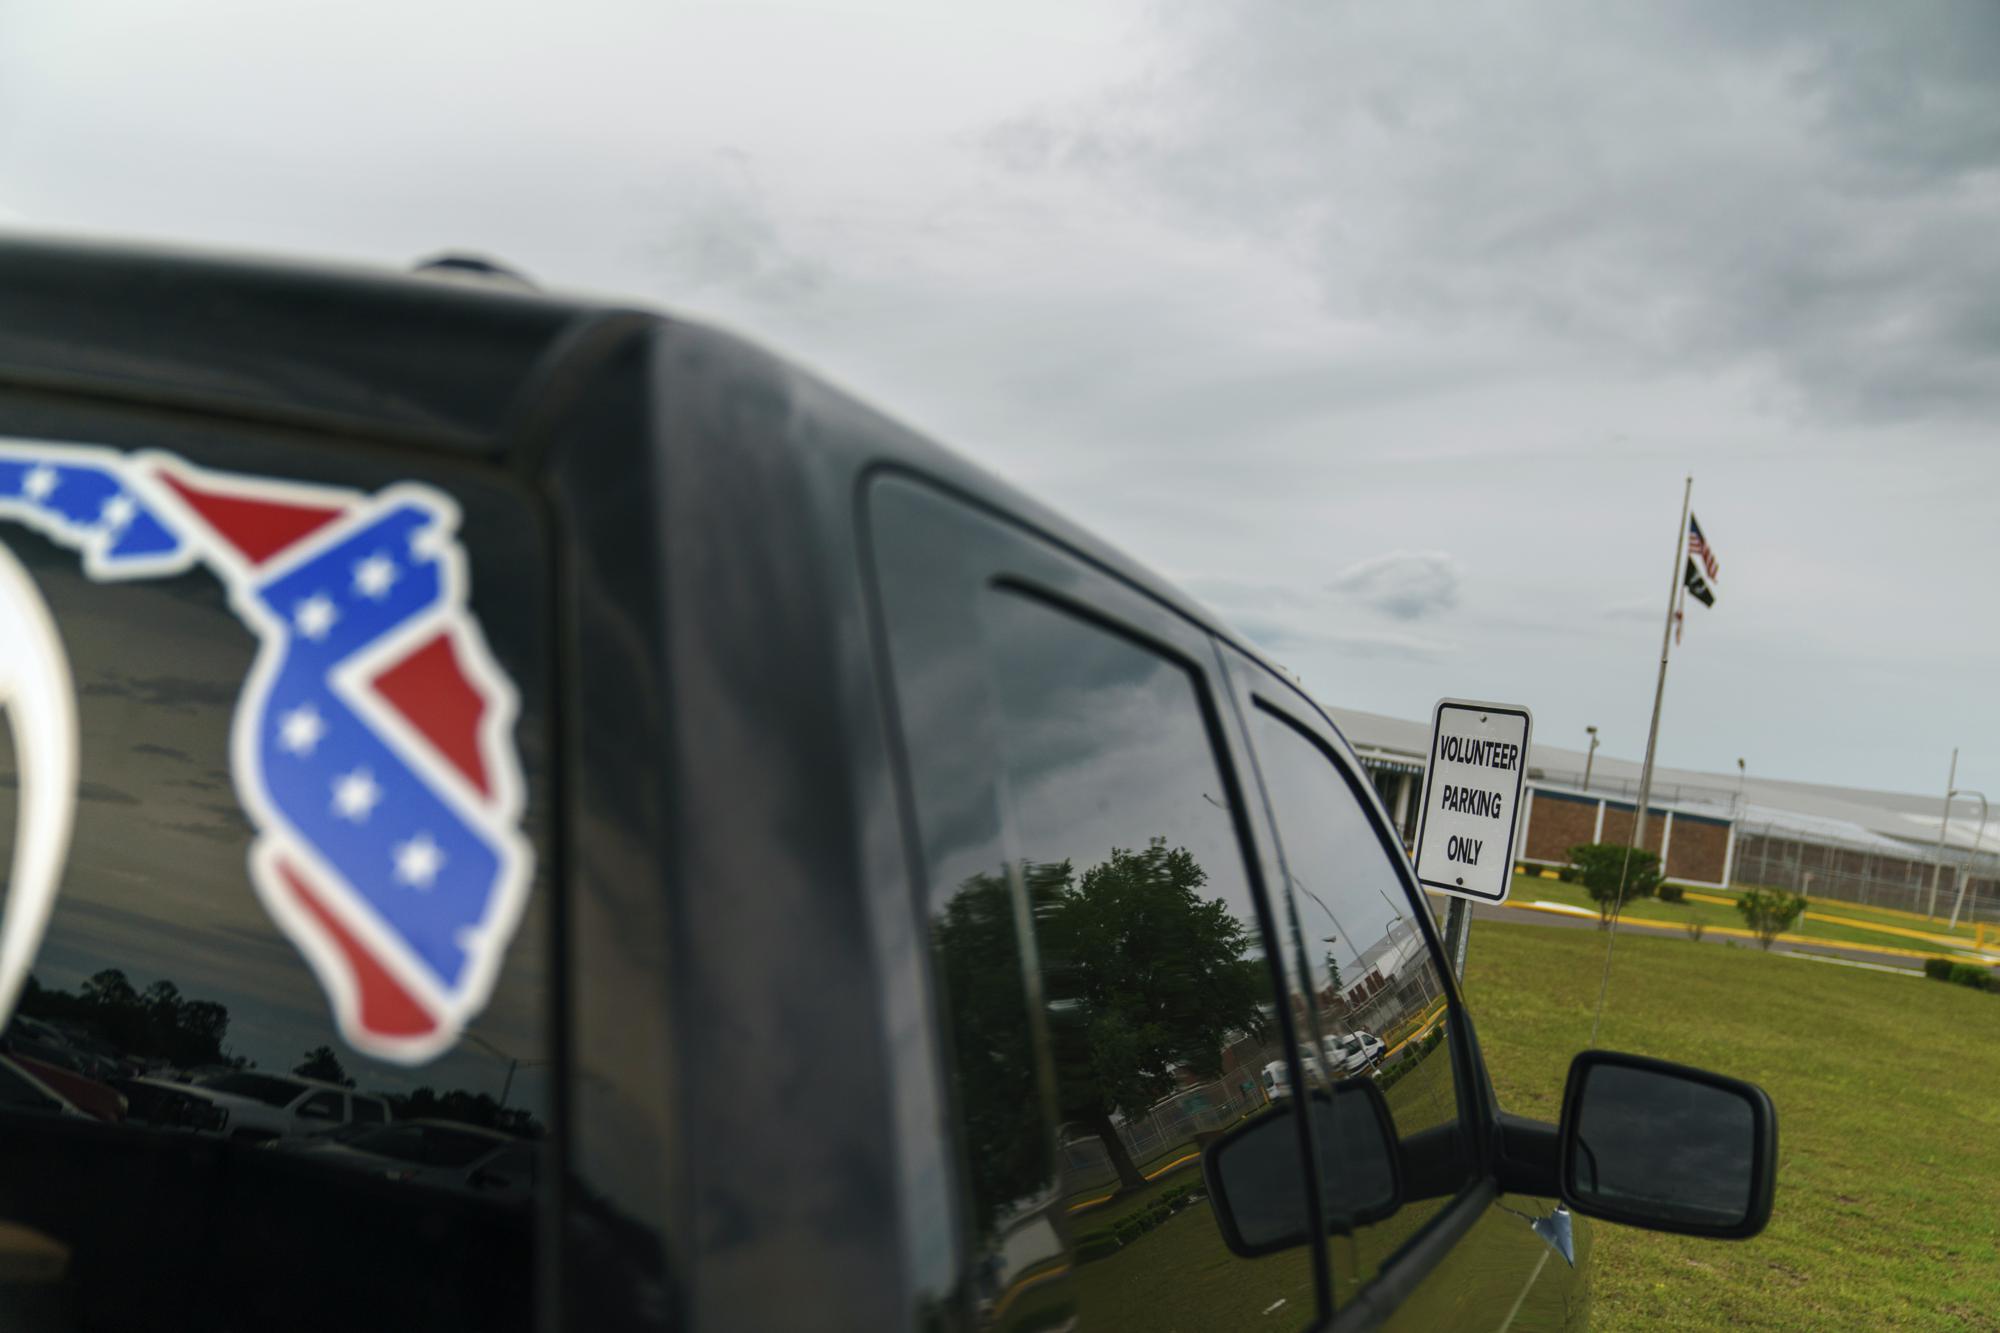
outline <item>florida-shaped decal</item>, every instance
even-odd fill
[[[249,857],[250,878],[267,910],[306,956],[328,995],[344,1038],[359,1051],[404,1063],[422,1062],[450,1048],[487,999],[524,905],[532,857],[520,827],[524,788],[511,734],[518,702],[470,614],[456,503],[431,487],[405,482],[371,494],[199,469],[171,455],[8,440],[0,443],[0,519],[16,519],[81,552],[85,571],[99,581],[150,578],[205,564],[223,581],[233,610],[260,642],[232,722],[231,767],[238,798],[258,833]]]

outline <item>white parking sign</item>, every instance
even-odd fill
[[[1509,892],[1532,722],[1527,707],[1446,699],[1436,704],[1415,862],[1418,880],[1427,889],[1485,902],[1505,902]]]

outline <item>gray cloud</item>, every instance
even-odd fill
[[[102,804],[123,805],[136,805],[140,803],[139,798],[127,792],[100,782],[85,779],[80,781],[77,786],[78,799]]]
[[[2000,46],[2000,12],[1987,4],[1790,6],[1585,9],[1518,5],[1477,16],[1440,4],[1337,11],[1293,0],[1177,9],[1180,63],[1083,105],[1012,118],[986,137],[990,159],[1013,170],[1068,172],[1153,199],[1160,208],[1295,254],[1316,278],[1329,311],[1424,330],[1544,339],[1596,361],[1706,373],[1754,367],[1768,374],[1797,412],[1871,420],[1980,415],[2000,406],[2000,323],[1987,296],[2000,280],[1999,102],[1989,89]]]
[[[138,677],[108,670],[98,678],[80,686],[79,694],[88,697],[126,698],[151,707],[187,712],[234,705],[241,691],[241,682],[173,676]]]
[[[1451,554],[1440,551],[1396,551],[1365,559],[1349,566],[1334,577],[1329,586],[1399,620],[1413,621],[1451,609],[1459,601],[1460,575]]]
[[[826,282],[826,268],[822,260],[805,255],[786,232],[746,153],[725,151],[717,160],[714,170],[684,179],[676,188],[685,196],[674,201],[664,236],[651,247],[655,259],[690,293],[716,287],[730,289],[762,303],[793,305],[808,301]]]

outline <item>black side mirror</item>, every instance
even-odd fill
[[[1309,1224],[1305,1174],[1300,1168],[1298,1127],[1293,1106],[1282,1104],[1225,1134],[1204,1151],[1202,1165],[1206,1191],[1222,1237],[1232,1253],[1251,1258],[1313,1241]],[[1377,1084],[1365,1076],[1313,1091],[1304,1100],[1320,1154],[1322,1210],[1331,1231],[1340,1232],[1391,1216],[1401,1203],[1402,1168],[1389,1108]]]
[[[1768,1222],[1775,1195],[1777,1117],[1769,1096],[1753,1084],[1701,1070],[1628,1054],[1586,1050],[1573,1060],[1565,1093],[1560,1131],[1561,1198],[1576,1212],[1641,1228],[1717,1238],[1747,1238],[1758,1234]]]

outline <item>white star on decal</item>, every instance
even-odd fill
[[[427,833],[421,833],[411,840],[397,845],[394,849],[395,873],[398,882],[420,890],[430,890],[445,861],[443,853]]]
[[[339,617],[334,604],[322,594],[313,596],[298,604],[294,613],[294,622],[299,632],[309,639],[318,640],[325,637]]]
[[[137,513],[137,506],[129,496],[120,493],[112,496],[105,501],[100,511],[100,521],[106,529],[115,532],[121,530],[130,523]]]
[[[357,823],[363,822],[382,799],[382,790],[366,768],[358,768],[336,779],[333,785],[333,808],[336,814]]]
[[[304,704],[281,715],[279,730],[279,745],[287,752],[304,757],[311,754],[325,734],[326,725],[312,705]]]
[[[378,600],[385,596],[399,577],[394,563],[388,556],[378,553],[358,562],[354,568],[354,587],[357,592],[371,599]]]
[[[38,502],[43,500],[51,493],[58,483],[58,476],[54,469],[45,464],[38,464],[27,472],[23,479],[22,492],[28,499]]]
[[[410,537],[409,546],[412,557],[419,561],[431,561],[442,557],[449,544],[451,538],[442,526],[432,525],[415,531]]]

